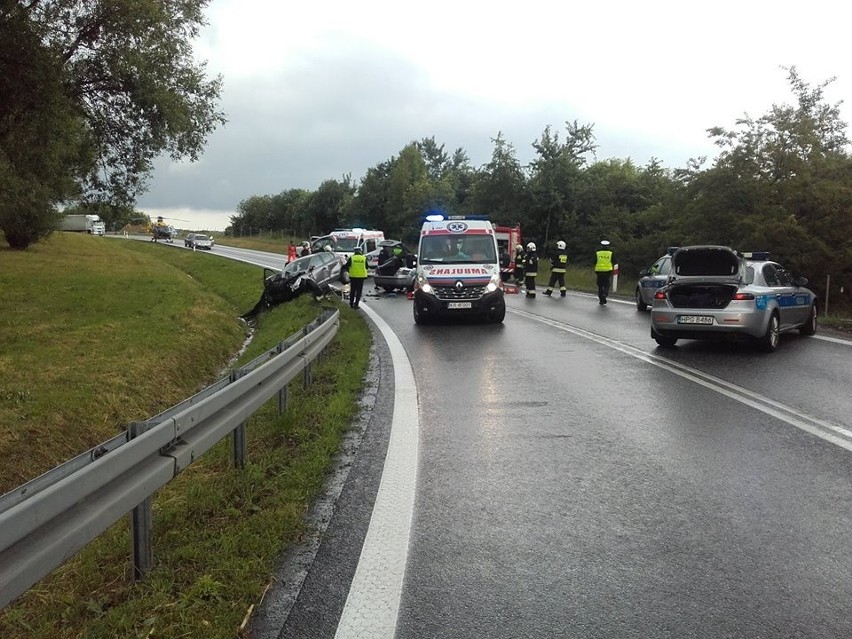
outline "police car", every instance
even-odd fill
[[[769,260],[769,253],[745,253],[741,255],[726,246],[707,246],[680,247],[671,256],[670,270],[664,285],[655,292],[651,312],[651,337],[662,347],[674,346],[678,339],[712,339],[741,338],[752,340],[763,350],[769,352],[777,348],[782,333],[798,330],[801,335],[815,335],[817,328],[818,307],[816,295],[806,287],[808,279],[792,277],[779,263]]]
[[[647,269],[640,271],[639,276],[635,290],[635,302],[638,311],[642,312],[647,311],[653,303],[654,295],[658,289],[665,285],[667,279],[671,268],[671,256],[678,247],[669,247],[666,254],[658,259]]]

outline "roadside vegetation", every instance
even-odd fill
[[[341,328],[326,357],[313,370],[313,385],[290,384],[290,410],[279,417],[274,400],[249,420],[247,466],[241,470],[232,469],[229,440],[223,441],[159,492],[154,499],[154,570],[142,583],[132,583],[129,523],[126,518],[0,613],[0,635],[5,639],[148,637],[236,637],[250,607],[259,601],[281,550],[301,537],[303,514],[320,488],[341,436],[352,424],[370,346],[370,331],[358,315],[331,299],[318,302],[305,296],[260,316],[252,341],[239,360],[246,362],[312,321],[325,307],[341,308]],[[26,251],[0,250],[0,286],[5,294],[0,326],[0,450],[0,491],[4,492],[114,435],[130,421],[150,417],[223,376],[230,358],[243,347],[247,330],[236,318],[252,306],[261,292],[261,268],[152,243],[55,233]]]

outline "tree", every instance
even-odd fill
[[[494,147],[491,160],[478,171],[471,189],[471,212],[487,214],[492,220],[500,223],[513,224],[519,221],[526,213],[527,195],[527,179],[523,168],[517,159],[514,147],[503,138],[502,132],[498,132],[497,137],[492,139]]]
[[[221,86],[220,78],[207,79],[205,65],[192,59],[191,43],[204,23],[203,10],[210,0],[152,0],[124,1],[44,0],[40,2],[3,2],[0,18],[0,192],[16,195],[0,198],[0,223],[11,246],[22,248],[50,232],[55,204],[80,196],[84,201],[129,206],[144,189],[155,157],[166,152],[174,159],[198,159],[207,136],[225,119],[216,107]],[[25,194],[27,215],[19,215],[20,195]]]

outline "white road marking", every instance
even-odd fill
[[[417,392],[412,367],[402,344],[384,320],[362,303],[361,309],[377,324],[389,347],[394,367],[394,407],[390,440],[380,485],[366,537],[335,637],[339,639],[393,638],[395,631],[407,558],[417,475],[419,426]]]
[[[634,347],[570,325],[517,309],[506,309],[511,312],[549,325],[557,329],[577,335],[654,365],[779,419],[789,424],[848,450],[852,451],[852,431],[831,422],[810,416],[794,408],[752,391],[701,371],[643,351]]]

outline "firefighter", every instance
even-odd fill
[[[567,264],[567,259],[566,243],[560,240],[556,244],[557,252],[551,255],[551,273],[548,288],[543,294],[550,297],[555,285],[558,281],[561,298],[566,296],[565,275]]]
[[[609,291],[611,277],[613,269],[613,253],[609,240],[601,240],[600,247],[596,252],[596,257],[595,270],[597,282],[599,302],[600,305],[606,305]]]
[[[514,263],[515,265],[513,274],[518,285],[522,284],[524,275],[524,261],[525,255],[523,246],[519,243],[515,246],[514,257]]]
[[[527,250],[523,260],[524,266],[524,278],[527,298],[534,298],[536,294],[535,286],[538,266],[538,257],[536,251],[536,245],[531,241],[527,246]]]

